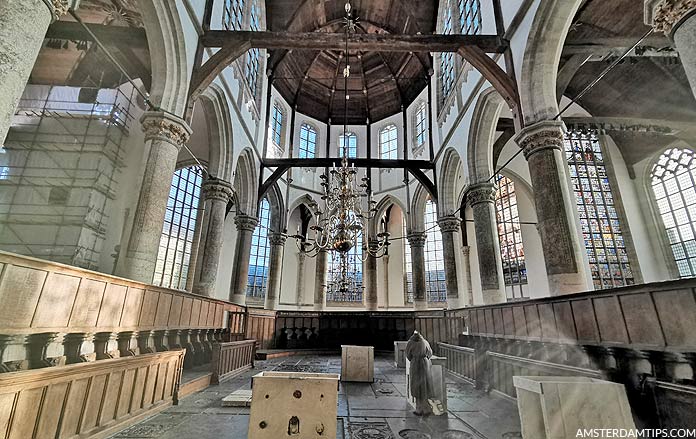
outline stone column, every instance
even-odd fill
[[[457,245],[457,233],[461,228],[461,220],[454,216],[444,216],[437,221],[440,228],[442,237],[446,286],[448,307],[451,308],[456,308],[460,306],[459,293],[458,268],[456,252]]]
[[[201,234],[199,246],[199,257],[201,261],[193,289],[194,293],[206,296],[212,296],[216,285],[218,268],[223,242],[225,216],[227,205],[232,196],[232,187],[229,183],[211,177],[203,183],[201,190],[205,201],[204,218],[201,228]]]
[[[368,311],[377,311],[378,305],[377,258],[369,253],[366,260],[365,269],[367,280],[367,287],[365,291],[366,295],[365,300],[365,306]],[[368,248],[370,252],[376,252],[378,248],[378,242],[373,239],[368,239]]]
[[[325,296],[327,280],[327,270],[328,254],[326,250],[320,250],[316,257],[315,285],[314,288],[314,310],[320,311],[324,309],[325,301]]]
[[[281,233],[271,232],[269,236],[270,249],[269,266],[268,282],[265,300],[264,308],[270,310],[275,310],[280,296],[282,272],[282,266],[284,255],[284,248],[287,236]]]
[[[0,101],[0,147],[3,145],[11,124],[15,112],[43,43],[46,32],[50,23],[66,13],[68,9],[68,0],[23,0],[19,1],[5,0],[0,3],[0,55]]]
[[[491,183],[479,183],[471,186],[467,195],[467,201],[472,208],[474,221],[476,242],[483,300],[484,304],[502,303],[506,301],[505,289],[502,273],[502,262],[498,236],[495,209],[495,185]]]
[[[407,236],[411,251],[412,267],[412,274],[414,294],[414,306],[416,310],[424,310],[428,308],[427,300],[425,264],[425,260],[424,249],[427,236],[424,232],[414,232]]]
[[[470,246],[462,246],[461,248],[462,252],[463,280],[465,294],[466,300],[462,305],[469,306],[474,306],[473,290],[471,273],[470,262]]]
[[[656,32],[663,33],[673,40],[693,92],[696,97],[696,13],[696,0],[645,0],[645,20],[647,24],[653,26]]]
[[[231,281],[231,287],[229,301],[239,304],[244,305],[246,300],[246,295],[250,257],[252,236],[258,222],[257,218],[239,213],[235,218],[235,224],[238,230],[235,255]]]
[[[139,198],[123,267],[119,271],[121,276],[146,283],[152,282],[171,183],[180,149],[190,136],[191,130],[184,120],[163,112],[145,112],[141,119],[145,140],[149,145],[149,151]]]
[[[296,291],[296,296],[295,301],[299,310],[304,303],[304,271],[306,255],[303,252],[299,251],[297,257],[297,268]]]
[[[592,289],[589,283],[583,258],[584,246],[580,241],[578,229],[575,220],[576,203],[570,188],[565,160],[563,156],[564,136],[564,124],[559,121],[542,121],[523,129],[514,139],[522,149],[528,163],[534,194],[534,198],[537,217],[537,227],[541,240],[551,295],[560,295]]]

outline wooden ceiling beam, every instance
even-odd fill
[[[148,44],[145,29],[121,26],[110,26],[86,23],[86,25],[103,44],[110,45],[121,45],[139,49],[148,49]],[[57,21],[49,26],[45,38],[75,41],[94,41],[91,35],[84,29],[80,23],[64,21]]]
[[[386,34],[356,34],[348,35],[348,49],[353,50],[387,52],[457,52],[463,47],[474,47],[486,53],[503,53],[508,46],[508,42],[497,35],[462,35],[458,34],[446,35],[408,35]],[[247,43],[253,48],[308,50],[346,50],[345,33],[306,32],[302,33],[284,32],[210,30],[200,37],[204,47],[213,48],[221,48],[233,44]]]
[[[599,53],[599,54],[625,50],[633,46],[639,38],[637,37],[592,37],[590,38],[570,38],[566,40],[563,50],[563,55]],[[643,41],[640,46],[647,47],[666,48],[673,47],[673,43],[665,36],[656,34],[652,34]]]

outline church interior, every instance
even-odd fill
[[[614,437],[696,437],[696,0],[0,0],[0,438],[460,439]]]

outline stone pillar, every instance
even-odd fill
[[[559,295],[582,291],[591,290],[583,258],[584,247],[581,243],[575,219],[576,202],[570,188],[565,160],[563,156],[564,140],[564,124],[559,121],[542,121],[523,129],[514,139],[522,149],[527,161],[533,187],[538,229],[541,240],[551,295]]]
[[[190,136],[191,130],[184,120],[163,112],[145,112],[141,119],[145,140],[149,145],[149,151],[139,198],[123,267],[119,271],[121,276],[146,283],[152,282],[171,183],[180,149]]]
[[[456,308],[460,306],[459,292],[458,269],[456,249],[459,244],[457,242],[457,232],[461,230],[461,220],[454,216],[444,216],[437,221],[440,228],[442,237],[446,286],[448,307],[451,308]]]
[[[264,307],[266,310],[275,310],[280,296],[282,272],[282,266],[284,255],[284,248],[287,236],[281,233],[272,232],[268,235],[270,247],[268,281]]]
[[[414,232],[407,236],[411,251],[412,267],[412,274],[414,294],[414,306],[416,310],[424,310],[428,308],[427,300],[426,281],[424,248],[427,236],[424,232]]]
[[[327,280],[327,270],[328,254],[326,250],[320,250],[316,257],[316,270],[315,275],[314,298],[314,310],[320,311],[324,309],[325,303],[325,296]]]
[[[306,255],[302,251],[298,252],[297,267],[296,292],[295,302],[299,310],[304,303],[304,271]]]
[[[461,248],[462,252],[463,280],[465,295],[465,303],[462,305],[469,306],[474,306],[473,290],[470,263],[470,246],[462,246]]]
[[[652,26],[656,32],[664,33],[673,40],[694,95],[696,97],[696,14],[696,0],[645,0],[645,20],[647,24]]]
[[[235,255],[231,281],[231,289],[229,299],[231,302],[244,305],[246,300],[246,295],[250,257],[252,236],[258,222],[257,218],[248,215],[240,214],[235,217],[235,224],[238,230]]]
[[[388,310],[390,306],[390,302],[389,291],[390,291],[389,284],[390,284],[389,279],[389,263],[390,255],[386,253],[382,258],[382,268],[383,266],[382,273],[383,277],[384,299],[384,309]]]
[[[198,256],[201,260],[199,273],[195,273],[196,279],[193,289],[194,293],[210,297],[214,295],[217,278],[217,274],[223,242],[225,216],[227,205],[232,196],[232,186],[224,181],[212,178],[204,182],[201,189],[205,203],[203,223],[201,225],[201,232]]]
[[[371,254],[368,253],[365,266],[365,272],[367,279],[367,287],[365,291],[366,295],[365,300],[365,306],[368,311],[376,311],[378,308],[378,293],[377,264],[377,258]],[[368,239],[368,248],[370,252],[376,253],[378,248],[378,241],[373,239]]]
[[[471,186],[467,195],[467,201],[472,208],[474,221],[476,242],[483,300],[483,304],[501,303],[506,301],[505,288],[502,272],[502,263],[495,209],[495,185],[491,183],[479,183]]]
[[[7,0],[0,2],[0,55],[0,147],[3,145],[11,124],[15,112],[43,43],[46,32],[50,23],[66,13],[68,9],[68,0],[27,0],[15,1]]]

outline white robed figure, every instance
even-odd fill
[[[431,370],[431,358],[433,354],[430,344],[422,337],[418,331],[415,331],[408,341],[405,350],[405,355],[409,362],[409,382],[411,395],[416,401],[416,409],[415,414],[421,416],[426,416],[432,414],[432,409],[428,401],[433,395],[433,388]]]

